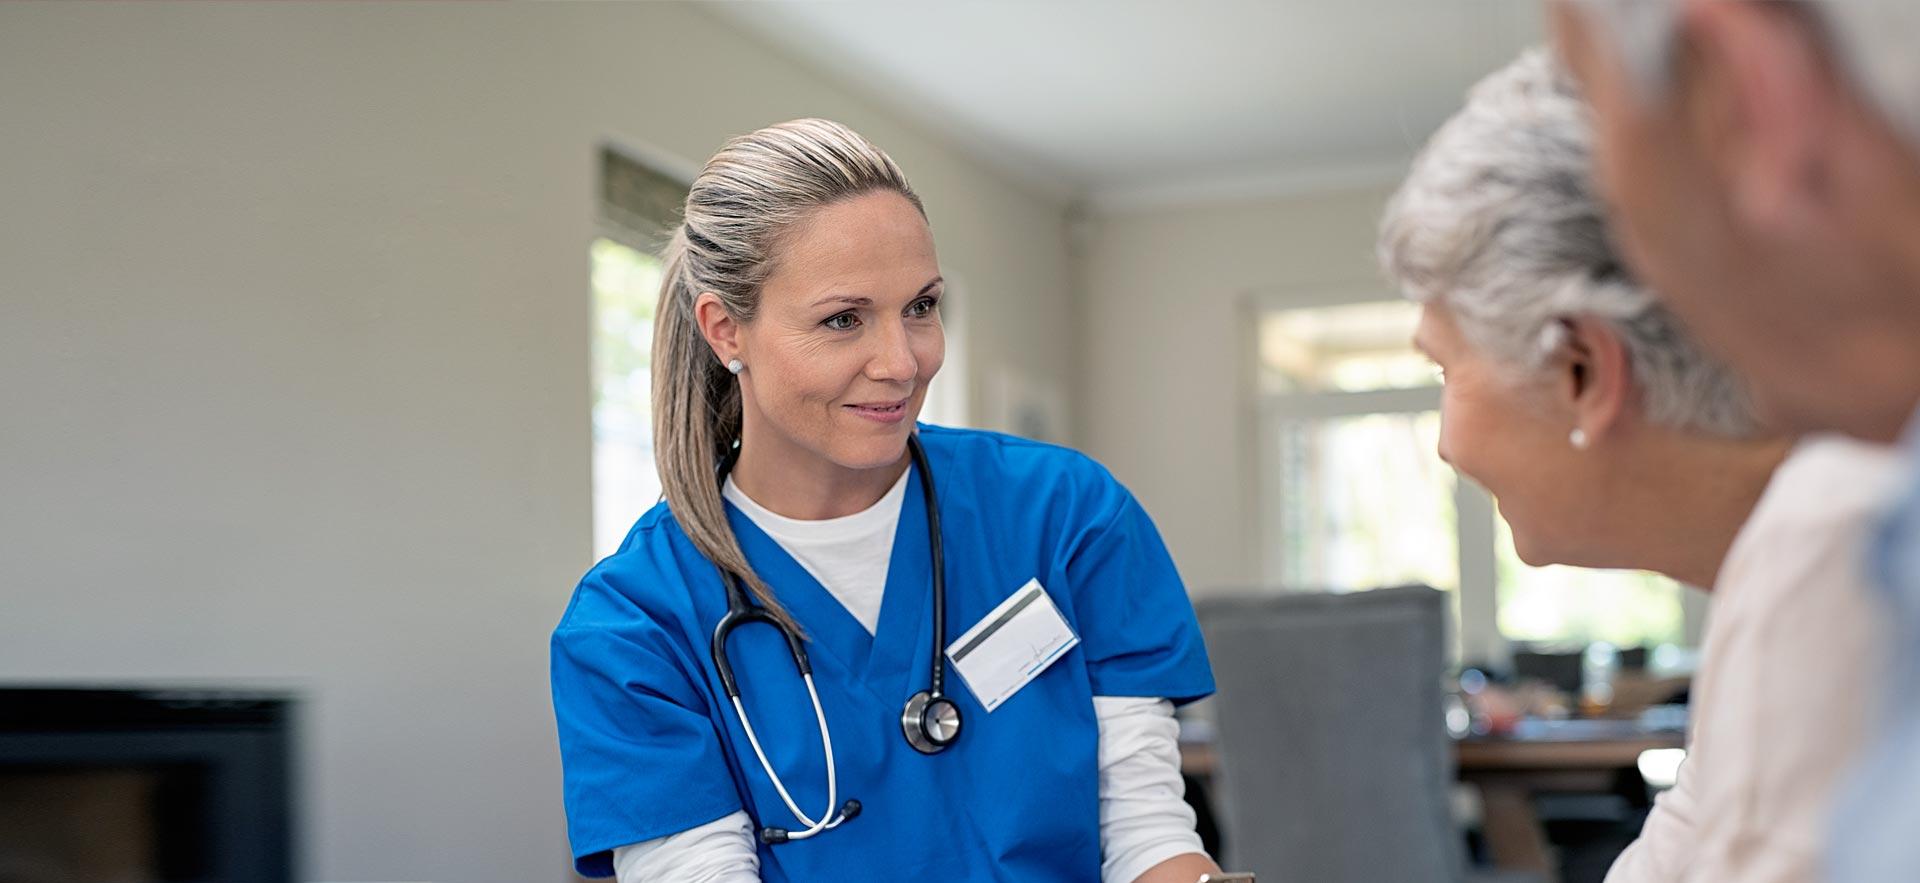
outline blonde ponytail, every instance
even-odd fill
[[[732,140],[709,161],[690,189],[683,219],[664,252],[665,274],[656,311],[652,359],[653,432],[657,466],[668,505],[680,527],[703,555],[740,579],[757,602],[772,615],[799,631],[797,624],[750,565],[729,524],[715,471],[719,461],[739,438],[742,421],[740,388],[704,339],[693,310],[700,294],[713,291],[736,322],[752,321],[779,236],[821,206],[876,190],[899,192],[919,208],[920,202],[898,167],[883,152],[847,127],[825,120],[805,119],[781,123]]]

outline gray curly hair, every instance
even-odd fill
[[[1410,173],[1386,208],[1377,247],[1384,271],[1412,301],[1445,303],[1471,344],[1522,372],[1542,370],[1567,337],[1566,318],[1591,315],[1608,323],[1622,339],[1648,421],[1722,437],[1747,437],[1757,430],[1746,389],[1721,365],[1707,357],[1682,331],[1676,319],[1632,278],[1613,247],[1591,177],[1591,117],[1571,78],[1545,49],[1533,49],[1472,88],[1466,106],[1438,130],[1414,161]]]

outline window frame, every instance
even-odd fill
[[[667,206],[676,202],[670,191],[679,190],[678,203],[683,203],[694,176],[662,152],[648,148],[632,149],[628,144],[603,141],[594,145],[592,152],[592,219],[581,247],[588,277],[583,287],[588,303],[586,382],[588,391],[590,541],[596,557],[609,551],[601,538],[608,528],[601,523],[601,473],[599,462],[603,441],[596,418],[599,354],[594,351],[601,316],[599,298],[592,279],[596,267],[592,252],[597,241],[605,239],[641,253],[659,257],[679,220]],[[614,174],[630,175],[632,200],[621,200],[611,179]]]
[[[1404,415],[1440,410],[1442,386],[1360,391],[1266,391],[1260,385],[1259,321],[1265,313],[1395,301],[1398,294],[1371,283],[1251,291],[1241,298],[1240,309],[1243,402],[1249,402],[1244,463],[1257,478],[1246,507],[1256,527],[1247,551],[1249,568],[1271,592],[1313,589],[1282,584],[1281,545],[1272,541],[1283,528],[1282,494],[1276,492],[1283,473],[1278,459],[1280,434],[1285,424],[1381,414]],[[1456,659],[1502,666],[1510,664],[1511,644],[1499,629],[1497,509],[1489,493],[1456,472],[1453,500],[1456,511],[1458,579],[1455,593],[1457,632],[1450,637]],[[1704,595],[1696,590],[1683,590],[1680,598],[1684,644],[1699,647],[1705,611]]]

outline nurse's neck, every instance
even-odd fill
[[[874,468],[850,469],[773,432],[755,432],[750,425],[743,433],[740,456],[730,476],[745,495],[773,513],[796,520],[825,520],[855,514],[871,508],[891,489],[911,461],[904,447],[897,462]]]

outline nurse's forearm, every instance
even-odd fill
[[[1203,874],[1220,873],[1220,869],[1208,856],[1198,853],[1189,853],[1172,858],[1155,865],[1136,879],[1135,883],[1195,883]]]

